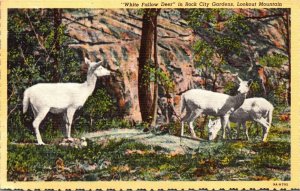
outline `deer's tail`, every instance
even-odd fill
[[[29,103],[30,99],[29,101],[28,91],[26,90],[25,89],[23,100],[23,113],[27,113],[26,112],[28,109]]]

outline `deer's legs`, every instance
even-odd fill
[[[39,145],[43,145],[45,144],[42,140],[39,129],[39,126],[42,121],[45,117],[49,111],[49,108],[44,108],[46,109],[41,109],[40,111],[36,111],[34,112],[36,116],[33,122],[33,127],[35,131],[36,136],[38,144]]]
[[[254,120],[259,123],[263,126],[263,134],[262,141],[265,142],[266,142],[267,136],[270,128],[270,124],[268,123],[266,119],[262,118]]]
[[[185,123],[190,116],[191,115],[191,111],[189,107],[187,105],[186,107],[186,113],[181,119],[181,136],[185,135],[184,134],[184,121]]]
[[[193,123],[198,116],[199,118],[200,113],[201,115],[201,110],[195,109],[197,110],[192,111],[192,113],[188,119],[189,127],[191,134],[193,138],[197,138],[197,137],[195,133]]]
[[[225,139],[226,137],[226,127],[229,132],[227,133],[231,134],[229,128],[227,128],[227,127],[229,120],[229,115],[224,115],[226,116],[222,116],[221,119],[222,133],[222,138]]]
[[[35,119],[37,115],[37,109],[35,107],[34,108],[32,104],[31,106],[34,116]]]
[[[228,122],[226,126],[227,134],[227,135],[231,140],[232,138],[231,129],[230,125],[230,121],[228,119]]]
[[[64,117],[65,117],[66,124],[66,128],[65,137],[66,137],[68,141],[73,141],[73,138],[71,136],[71,127],[74,114],[76,110],[77,109],[72,108],[68,108]]]
[[[62,128],[63,133],[65,138],[67,137],[67,131],[69,122],[67,116],[67,111],[63,112],[63,117],[64,123],[65,127],[64,125],[65,129]]]
[[[237,131],[237,139],[239,139],[240,133],[240,127],[241,123],[239,122],[237,122],[237,127],[236,125]]]
[[[248,129],[246,125],[246,122],[243,122],[242,125],[244,129],[246,136],[246,137],[249,142],[250,139],[249,138]]]

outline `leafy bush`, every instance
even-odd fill
[[[117,109],[115,105],[114,100],[110,97],[108,93],[105,89],[101,88],[102,89],[97,89],[93,94],[93,95],[89,97],[85,104],[83,108],[83,110],[85,113],[85,114],[89,115],[90,122],[90,126],[93,126],[93,121],[100,119],[105,118],[112,116],[116,111]]]
[[[263,66],[273,67],[280,68],[284,62],[288,61],[288,57],[284,55],[280,54],[275,54],[273,55],[267,55],[260,58],[259,59],[259,63]]]
[[[237,85],[237,84],[232,81],[230,81],[226,83],[224,87],[224,93],[231,95],[234,95],[236,93]]]

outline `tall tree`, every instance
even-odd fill
[[[152,118],[151,125],[152,127],[156,125],[157,114],[158,102],[158,76],[157,72],[155,72],[154,87],[153,97],[152,110]],[[157,18],[153,21],[154,31],[154,65],[155,71],[157,71],[159,66],[158,63],[157,46]],[[158,8],[156,14],[158,15],[160,11]]]
[[[53,42],[53,46],[52,44],[53,49],[51,55],[53,58],[53,65],[52,69],[53,73],[52,82],[58,82],[60,81],[59,64],[59,56],[61,47],[60,46],[60,36],[62,20],[62,9],[53,9],[53,31],[54,35]],[[54,116],[53,119],[53,127],[58,130],[61,125],[61,118]]]
[[[60,77],[59,74],[58,70],[59,68],[59,61],[60,43],[60,35],[62,20],[62,9],[54,9],[53,12],[54,33],[53,46],[53,50],[52,54],[54,62],[53,63],[54,67],[53,76],[53,82],[59,82]]]
[[[153,40],[155,28],[154,23],[157,23],[157,17],[159,13],[159,9],[145,9],[142,20],[142,31],[141,42],[138,61],[139,62],[138,67],[139,65],[138,74],[138,90],[140,110],[143,122],[151,123],[152,119],[152,111],[153,97],[151,92],[150,81],[150,71],[152,54]]]

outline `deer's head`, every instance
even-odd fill
[[[209,136],[209,140],[214,140],[217,136],[217,134],[221,128],[221,124],[220,119],[214,120],[209,119],[208,126]]]
[[[102,66],[101,65],[102,61],[96,62],[92,62],[87,58],[85,58],[85,62],[88,66],[88,73],[92,73],[96,75],[98,77],[107,76],[111,74],[111,72],[107,69]]]
[[[243,93],[247,93],[250,89],[250,87],[252,83],[252,79],[251,79],[248,81],[244,81],[242,80],[238,77],[237,77],[240,83],[239,84],[238,92]]]

